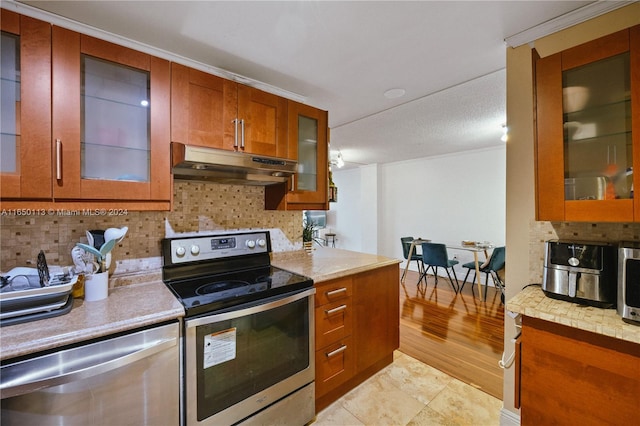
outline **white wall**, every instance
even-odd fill
[[[327,232],[336,232],[336,247],[360,252],[364,251],[362,245],[362,226],[360,218],[367,209],[362,205],[361,198],[361,173],[360,169],[350,169],[338,173],[334,170],[333,175],[333,180],[338,188],[338,202],[334,203],[330,203],[330,210],[327,216]]]
[[[407,236],[427,238],[437,241],[458,243],[463,240],[490,241],[497,245],[503,245],[505,241],[505,194],[506,146],[451,155],[412,160],[347,170],[333,170],[333,179],[339,189],[339,201],[331,204],[330,226],[338,235],[338,247],[350,250],[367,252],[403,259],[400,237]],[[450,250],[450,256],[457,255],[461,264],[473,260],[473,253]],[[458,265],[457,271],[460,280],[464,277],[465,269]],[[373,220],[377,215],[377,226]]]

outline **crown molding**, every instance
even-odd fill
[[[268,92],[276,95],[302,103],[306,103],[306,96],[299,94],[253,79],[232,72],[227,70],[193,60],[173,52],[168,51],[131,39],[84,24],[59,15],[54,14],[20,2],[15,0],[2,0],[2,9],[8,10],[37,19],[74,31],[110,42],[177,63],[211,74]]]
[[[615,1],[599,0],[575,10],[518,33],[504,39],[505,44],[510,47],[514,48],[531,43],[538,39],[604,14],[614,10],[637,2],[637,0],[631,1]]]

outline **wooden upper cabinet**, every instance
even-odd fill
[[[636,26],[543,58],[535,60],[536,106],[536,195],[538,220],[559,221],[632,222],[640,220],[640,202],[633,192],[640,184],[640,116],[640,43],[640,26]]]
[[[0,196],[3,200],[10,199],[30,199],[35,200],[50,199],[52,195],[51,181],[52,173],[51,142],[51,24],[3,9],[1,14],[2,50],[1,76],[2,82],[1,132],[2,137],[0,155]]]
[[[244,152],[268,156],[290,158],[287,135],[287,100],[278,96],[178,64],[173,63],[171,81],[171,140],[186,144]]]
[[[287,99],[238,83],[238,107],[237,116],[240,121],[240,150],[253,154],[295,159],[290,153],[287,131],[288,114],[287,116],[288,103]]]
[[[235,136],[234,122],[236,118],[237,92],[237,83],[194,69],[172,62],[171,69],[171,140],[185,144],[230,150],[234,150]]]
[[[72,31],[54,26],[52,41],[53,110],[52,117],[53,196],[57,200],[112,200],[167,201],[166,209],[171,198],[170,149],[170,63],[165,60]]]
[[[298,172],[292,179],[290,185],[272,185],[265,188],[265,203],[266,209],[293,210],[329,210],[328,193],[328,126],[328,112],[293,101],[289,101],[288,112],[288,124],[289,148],[293,151],[291,157],[298,160]]]

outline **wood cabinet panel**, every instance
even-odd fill
[[[321,410],[367,379],[393,361],[393,351],[399,347],[399,265],[395,264],[337,279],[316,285],[315,303],[316,307],[316,411]],[[339,307],[333,316],[326,312]]]
[[[297,160],[299,171],[287,185],[272,185],[265,188],[265,210],[329,210],[328,189],[328,130],[327,126],[328,118],[327,112],[316,108],[293,101],[288,101],[288,116],[289,158]],[[302,117],[317,121],[317,134],[310,138],[317,142],[314,159],[310,160],[309,152],[303,153],[300,148],[302,144],[309,143],[306,136],[300,133],[299,120]],[[305,188],[300,180],[307,179],[306,184],[310,184],[309,179],[313,180],[313,188]],[[307,176],[302,176],[303,171]],[[311,178],[314,173],[315,177]]]
[[[630,50],[631,106],[631,110],[635,112],[635,117],[638,117],[640,109],[640,25],[630,28]],[[633,162],[634,166],[634,170],[638,170],[638,165],[640,165],[640,119],[636,118],[632,123]],[[634,221],[640,221],[640,196],[634,196]],[[633,183],[635,188],[640,188],[640,173],[634,173]]]
[[[343,300],[352,297],[353,284],[351,276],[330,281],[317,286],[316,288],[315,301],[315,306],[320,306],[325,304]]]
[[[354,304],[355,308],[354,323],[354,332],[356,351],[356,368],[360,371],[374,364],[387,356],[399,347],[399,302],[398,265],[393,265],[362,273],[354,276]]]
[[[524,316],[523,320],[521,358],[521,420],[523,425],[556,424],[573,425],[577,423],[598,425],[610,423],[614,419],[617,424],[633,423],[637,418],[638,397],[637,390],[640,385],[640,345],[615,339]]]
[[[194,69],[172,62],[171,71],[171,141],[187,144],[230,150],[234,150],[234,130],[233,121],[236,117],[237,107],[237,86],[234,82]]]
[[[54,26],[52,39],[53,111],[52,131],[54,140],[52,156],[55,160],[53,197],[57,200],[123,200],[133,201],[166,202],[165,209],[169,208],[172,191],[169,159],[170,125],[170,65],[168,61],[68,30]],[[86,179],[82,177],[81,116],[81,54],[84,54],[148,72],[150,76],[150,120],[149,175],[147,181],[96,179]],[[61,151],[59,157],[56,148],[56,141],[60,141]]]
[[[537,155],[536,188],[538,197],[537,214],[537,220],[564,220],[564,149],[563,144],[557,141],[563,141],[561,59],[560,53],[536,61],[536,85],[537,101],[536,114],[538,123],[546,123],[537,127],[537,138],[536,151]]]
[[[315,335],[317,348],[323,348],[331,343],[344,338],[352,334],[352,313],[351,298],[346,300],[338,301],[323,305],[315,309]]]
[[[514,408],[519,409],[521,406],[521,369],[522,365],[521,361],[522,339],[519,335],[515,342],[514,349],[515,353],[514,354]]]
[[[52,172],[51,113],[51,24],[3,9],[0,22],[2,31],[20,36],[20,100],[16,106],[16,126],[17,136],[16,169],[15,173],[0,173],[0,196],[4,199],[18,198],[33,199],[50,199],[52,192],[51,184]]]
[[[615,55],[625,52],[629,50],[629,35],[628,30],[623,30],[618,32],[608,35],[584,44],[573,47],[562,52],[562,70],[570,69],[603,59]]]
[[[640,201],[629,194],[630,182],[622,184],[621,177],[610,170],[619,170],[621,175],[630,168],[640,169],[640,116],[632,112],[640,108],[640,26],[635,26],[543,58],[535,58],[536,123],[536,219],[556,221],[632,222],[640,220]],[[572,200],[573,196],[565,196],[565,178],[576,179],[576,187],[582,182],[604,178],[607,183],[607,192],[601,201],[595,189],[587,188],[584,193],[576,194],[580,199]],[[633,173],[633,187],[640,185],[640,177]],[[612,75],[598,78],[606,69]],[[629,62],[624,58],[623,53],[629,55]]]
[[[351,337],[347,337],[320,350],[316,351],[315,366],[316,364],[316,377],[315,381],[316,389],[316,398],[321,397],[353,377],[355,364],[354,351]]]
[[[240,146],[242,151],[254,154],[285,158],[289,158],[288,140],[287,135],[288,101],[284,98],[253,88],[238,83],[238,108],[237,117],[243,121],[244,129],[244,146]]]

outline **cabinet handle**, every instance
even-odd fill
[[[327,315],[331,315],[336,313],[339,312],[346,310],[347,306],[346,305],[342,305],[335,308],[327,310],[325,310],[325,312]]]
[[[343,352],[347,349],[347,346],[345,345],[340,346],[342,347],[337,348],[337,349],[325,354],[327,358],[330,358],[339,354]]]
[[[62,147],[62,143],[60,139],[56,139],[56,179],[61,181],[62,177],[61,163]]]
[[[291,176],[291,186],[290,191],[293,192],[295,191],[295,174],[294,174],[292,175]]]
[[[235,131],[234,134],[234,148],[238,148],[238,124],[239,120],[237,119],[232,120],[232,121],[234,124]]]
[[[244,150],[245,148],[245,125],[244,120],[240,120],[241,126],[241,149]]]
[[[326,296],[330,297],[343,292],[347,293],[347,289],[344,287],[342,288],[341,288],[329,291],[326,292]]]

